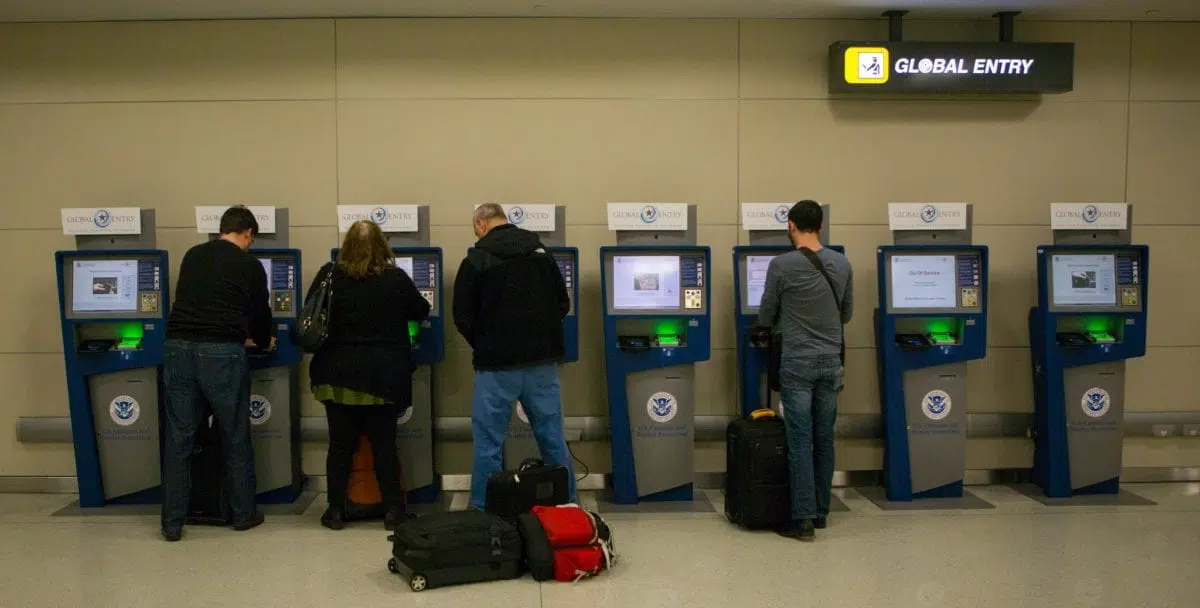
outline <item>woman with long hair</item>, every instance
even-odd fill
[[[412,279],[395,265],[395,259],[379,226],[369,221],[357,221],[347,231],[336,262],[323,266],[310,289],[311,294],[332,272],[332,296],[327,339],[314,355],[309,368],[312,394],[326,407],[330,444],[326,461],[329,507],[320,520],[325,527],[336,530],[344,528],[347,491],[353,456],[360,434],[366,433],[371,445],[376,477],[387,512],[384,526],[390,530],[406,518],[396,442],[396,421],[412,404],[412,376],[414,369],[408,323],[427,318],[431,305],[419,293]]]

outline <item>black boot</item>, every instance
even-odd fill
[[[330,506],[321,517],[321,525],[332,530],[342,530],[345,526],[345,517],[343,508]]]
[[[411,519],[413,517],[406,511],[405,507],[394,507],[389,509],[385,517],[385,530],[394,532],[397,526]]]

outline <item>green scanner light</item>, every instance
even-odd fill
[[[930,338],[935,345],[952,345],[956,343],[954,337],[948,333],[931,333]]]
[[[408,331],[410,339],[410,344],[415,344],[419,341],[420,327],[419,322],[415,321],[408,321]]]
[[[678,346],[680,342],[678,336],[674,334],[660,334],[655,337],[657,337],[657,341],[660,346]]]

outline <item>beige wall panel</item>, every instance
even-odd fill
[[[877,284],[876,251],[879,246],[891,243],[891,235],[887,228],[886,206],[878,205],[873,214],[878,218],[873,222],[884,224],[860,225],[840,225],[836,223],[831,226],[831,243],[843,245],[853,270],[854,291],[853,296],[853,315],[846,331],[847,346],[851,348],[874,348],[873,310],[879,305]],[[835,204],[831,207],[831,214],[835,219],[844,214],[849,214],[852,207],[859,209],[861,205]]]
[[[65,385],[64,363],[61,354],[0,353],[0,386],[6,387],[6,397],[0,411],[0,433],[4,438],[0,443],[0,475],[75,475],[73,448],[70,443],[58,445],[34,445],[18,443],[14,427],[19,416],[69,416],[69,409]],[[57,319],[50,319],[45,323],[57,325]],[[56,336],[60,333],[55,328],[52,333]]]
[[[870,21],[780,20],[746,20],[741,23],[740,56],[741,94],[743,98],[790,99],[823,99],[828,97],[828,46],[835,41],[887,40],[887,23],[883,19]],[[1105,100],[1125,100],[1128,92],[1130,27],[1124,23],[1020,22],[1017,27],[1017,39],[1021,41],[1075,42],[1075,90],[1068,94],[1045,96],[1046,101]],[[994,21],[962,22],[905,21],[905,38],[912,40],[945,41],[995,41],[998,27]]]
[[[966,457],[966,469],[971,470],[994,469],[1024,469],[1031,468],[1033,463],[1033,442],[1027,439],[1017,438],[989,438],[987,439],[972,439],[967,442]]]
[[[194,206],[248,202],[290,207],[292,225],[333,225],[336,195],[334,102],[312,102],[249,102],[201,103],[0,105],[0,141],[14,143],[0,147],[0,204],[7,209],[1,228],[61,228],[59,207],[136,206],[155,208],[160,227],[195,227]]]
[[[1200,259],[1200,228],[1193,226],[1138,226],[1134,232],[1134,241],[1150,246],[1150,280],[1148,332],[1148,346],[1200,346],[1200,322],[1197,322],[1196,303],[1200,301],[1200,282],[1189,279],[1196,273],[1196,261]]]
[[[1200,398],[1189,381],[1194,379],[1200,367],[1200,347],[1148,347],[1145,357],[1128,361],[1126,368],[1125,407],[1129,411],[1168,412],[1200,412]]]
[[[609,413],[604,355],[603,351],[581,349],[579,361],[560,366],[560,376],[563,410],[565,416],[596,416],[607,417]]]
[[[439,19],[337,21],[339,97],[344,98],[610,98],[725,99],[737,97],[737,22],[732,20],[488,19]]]
[[[326,99],[334,97],[334,28],[331,20],[258,20],[232,21],[18,24],[0,25],[0,102],[97,102],[130,101]]]
[[[732,349],[715,349],[711,353],[709,361],[697,363],[695,367],[695,415],[733,415],[737,413],[738,394],[736,372],[736,351]]]
[[[838,223],[886,223],[886,202],[936,201],[974,203],[976,224],[1046,224],[1046,204],[1056,201],[1086,201],[1123,200],[1126,105],[1119,103],[1063,103],[959,101],[754,101],[741,103],[740,199],[747,201],[791,199],[798,193],[834,205]]]
[[[1130,110],[1128,176],[1128,201],[1134,204],[1134,224],[1200,225],[1200,205],[1196,204],[1196,194],[1200,189],[1200,172],[1196,169],[1200,161],[1200,103],[1167,103],[1146,102],[1131,104]]]
[[[688,202],[697,204],[700,218],[733,214],[729,207],[737,198],[737,103],[733,101],[576,101],[516,100],[512,101],[352,101],[339,103],[340,200],[344,203],[371,201],[423,201],[432,204],[432,224],[460,226],[471,204],[488,201],[527,201],[568,204],[572,223],[606,225],[605,202],[626,201]]]
[[[1131,98],[1138,101],[1155,100],[1195,101],[1200,99],[1200,84],[1194,76],[1200,72],[1200,58],[1195,51],[1196,42],[1200,39],[1200,23],[1137,23],[1133,25],[1132,42],[1132,61]]]
[[[839,398],[838,411],[843,414],[856,414],[879,415],[881,410],[876,359],[876,352],[874,348],[848,348],[846,352],[845,375],[845,387]]]
[[[1028,347],[989,347],[985,359],[968,362],[968,411],[975,413],[1032,413],[1034,409],[1032,386],[1032,371]]]
[[[877,471],[882,469],[882,464],[884,447],[881,440],[847,439],[835,441],[835,470],[844,471],[853,471],[864,470]]]
[[[1195,467],[1200,461],[1200,441],[1193,438],[1127,438],[1124,440],[1123,461],[1123,467]]]
[[[61,230],[10,230],[4,232],[0,245],[0,254],[6,261],[4,265],[5,276],[9,288],[0,290],[0,312],[5,320],[0,332],[0,353],[22,354],[27,353],[62,353],[62,341],[54,253],[59,250],[68,250],[74,247],[73,239],[61,234]],[[60,373],[55,381],[63,379]],[[12,390],[12,384],[5,386]]]
[[[1043,226],[977,226],[974,231],[973,243],[988,246],[989,273],[988,296],[988,345],[994,347],[1028,346],[1028,315],[1030,308],[1037,304],[1037,246],[1052,243],[1053,239],[1049,225]],[[1049,223],[1049,202],[1041,205],[1044,222]]]

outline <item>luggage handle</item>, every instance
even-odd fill
[[[751,412],[748,417],[751,420],[758,420],[768,418],[773,418],[777,417],[777,413],[773,409],[765,408],[761,408]]]
[[[544,466],[544,461],[539,458],[528,458],[523,460],[518,467],[518,471],[525,471],[534,468]]]

